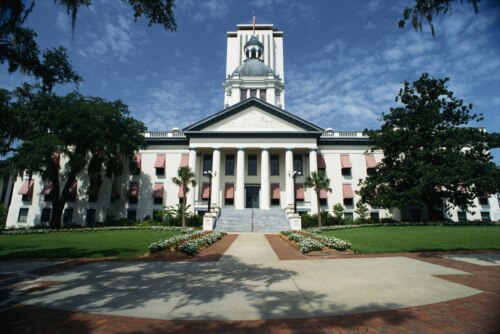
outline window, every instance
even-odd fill
[[[246,99],[247,97],[247,90],[245,89],[241,89],[240,92],[240,101],[242,101]]]
[[[157,205],[162,205],[163,203],[163,197],[154,197],[154,204]],[[181,202],[182,204],[182,201]]]
[[[354,218],[354,216],[352,212],[345,212],[344,215],[344,219],[347,220],[351,220],[351,222]]]
[[[98,198],[98,197],[97,193],[92,193],[94,194],[89,194],[89,199],[88,201],[92,203],[93,203],[97,202]]]
[[[351,174],[351,168],[342,168],[341,171],[342,171],[342,175],[345,176],[350,176]]]
[[[482,205],[489,205],[489,202],[487,197],[479,197],[479,204]]]
[[[481,221],[484,222],[489,222],[491,221],[490,214],[490,213],[486,211],[487,212],[481,212]]]
[[[78,183],[77,180],[74,180],[69,189],[69,192],[67,201],[70,202],[75,202],[77,197],[77,187]]]
[[[279,176],[279,155],[271,155],[271,161],[270,159],[271,165],[271,176]]]
[[[279,206],[280,204],[280,200],[279,198],[275,199],[273,199],[275,198],[271,199],[271,205],[274,206]]]
[[[43,208],[41,213],[41,217],[40,222],[45,223],[49,222],[51,217],[51,208]]]
[[[467,222],[467,213],[464,211],[458,211],[457,213],[459,223],[460,222]]]
[[[266,101],[266,91],[265,89],[261,89],[260,92],[260,99],[264,101]]]
[[[32,195],[22,195],[22,201],[25,202],[31,202],[32,200]]]
[[[155,167],[156,173],[157,176],[161,176],[165,175],[166,156],[165,154],[157,154],[154,167]]]
[[[157,176],[161,176],[165,175],[165,168],[156,168],[156,174]]]
[[[379,212],[377,211],[375,212],[370,212],[370,219],[373,220],[378,221],[380,219]]]
[[[234,169],[235,159],[234,154],[226,154],[225,174],[226,175],[234,175]]]
[[[88,208],[86,214],[86,224],[91,226],[95,225],[96,209],[94,208]]]
[[[370,176],[375,175],[375,168],[367,168],[367,175]]]
[[[137,204],[138,202],[138,197],[128,197],[128,203],[131,204]]]
[[[293,165],[294,171],[300,172],[303,176],[303,167],[302,158],[302,154],[294,154],[293,157]]]
[[[137,210],[127,210],[127,219],[128,221],[132,221],[136,220],[137,214]]]
[[[141,162],[142,158],[141,154],[136,154],[132,160],[131,160],[129,165],[130,169],[132,175],[140,175],[141,169]]]
[[[344,198],[343,202],[345,206],[352,206],[354,205],[354,201],[353,198]]]
[[[249,154],[248,157],[248,175],[251,176],[256,176],[257,174],[257,156],[254,154]]]
[[[319,202],[320,206],[325,207],[329,206],[328,205],[328,199],[326,198],[320,198]]]
[[[232,198],[226,198],[225,201],[225,205],[234,205],[234,199]]]
[[[139,187],[139,183],[135,182],[131,182],[129,187],[128,196],[128,203],[131,204],[136,204],[138,203]]]
[[[21,208],[19,211],[18,222],[21,223],[26,223],[27,221],[29,209],[27,208]]]
[[[251,89],[250,92],[250,97],[256,97],[257,94],[257,90],[255,89]]]
[[[64,210],[63,217],[63,223],[66,224],[71,224],[73,220],[73,215],[74,209],[72,208],[67,208]]]
[[[152,216],[153,220],[157,221],[161,221],[162,219],[161,215],[160,214],[160,210],[153,210]]]
[[[207,171],[211,171],[212,169],[212,155],[210,154],[204,154],[203,157],[203,172]]]

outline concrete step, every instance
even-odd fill
[[[283,210],[275,208],[269,210],[249,209],[236,210],[233,208],[223,208],[216,223],[216,230],[223,230],[229,232],[249,232],[253,230],[255,232],[278,232],[290,229],[287,218]]]

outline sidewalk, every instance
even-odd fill
[[[218,262],[170,262],[112,261],[91,263],[37,278],[39,284],[48,283],[45,287],[17,295],[9,301],[10,306],[0,309],[0,319],[7,332],[51,332],[73,328],[75,333],[101,332],[105,333],[190,332],[248,332],[353,333],[357,328],[363,333],[407,332],[468,333],[494,332],[500,330],[497,314],[500,305],[499,266],[494,264],[500,259],[500,254],[492,254],[483,265],[484,258],[463,255],[452,258],[428,256],[408,255],[326,260],[295,260],[281,261],[263,234],[240,234]],[[12,268],[20,269],[19,265],[12,264]],[[7,274],[5,264],[1,269]]]

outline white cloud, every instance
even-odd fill
[[[182,12],[186,12],[191,19],[196,22],[203,22],[208,20],[225,18],[229,12],[229,4],[228,0],[208,0],[200,1],[188,0],[184,0],[176,4],[177,9]]]

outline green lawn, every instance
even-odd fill
[[[406,227],[376,227],[358,228],[335,231],[326,231],[321,234],[325,235],[332,236],[351,241],[353,250],[363,253],[383,253],[406,252],[434,251],[457,250],[469,250],[500,249],[500,226],[467,226],[463,227],[439,226],[410,226]]]
[[[180,233],[176,231],[140,231],[108,231],[76,232],[70,233],[66,232],[43,234],[19,235],[0,235],[0,258],[51,258],[55,257],[74,258],[90,258],[109,257],[130,258],[137,257],[148,252],[148,246],[153,242],[168,238]]]

